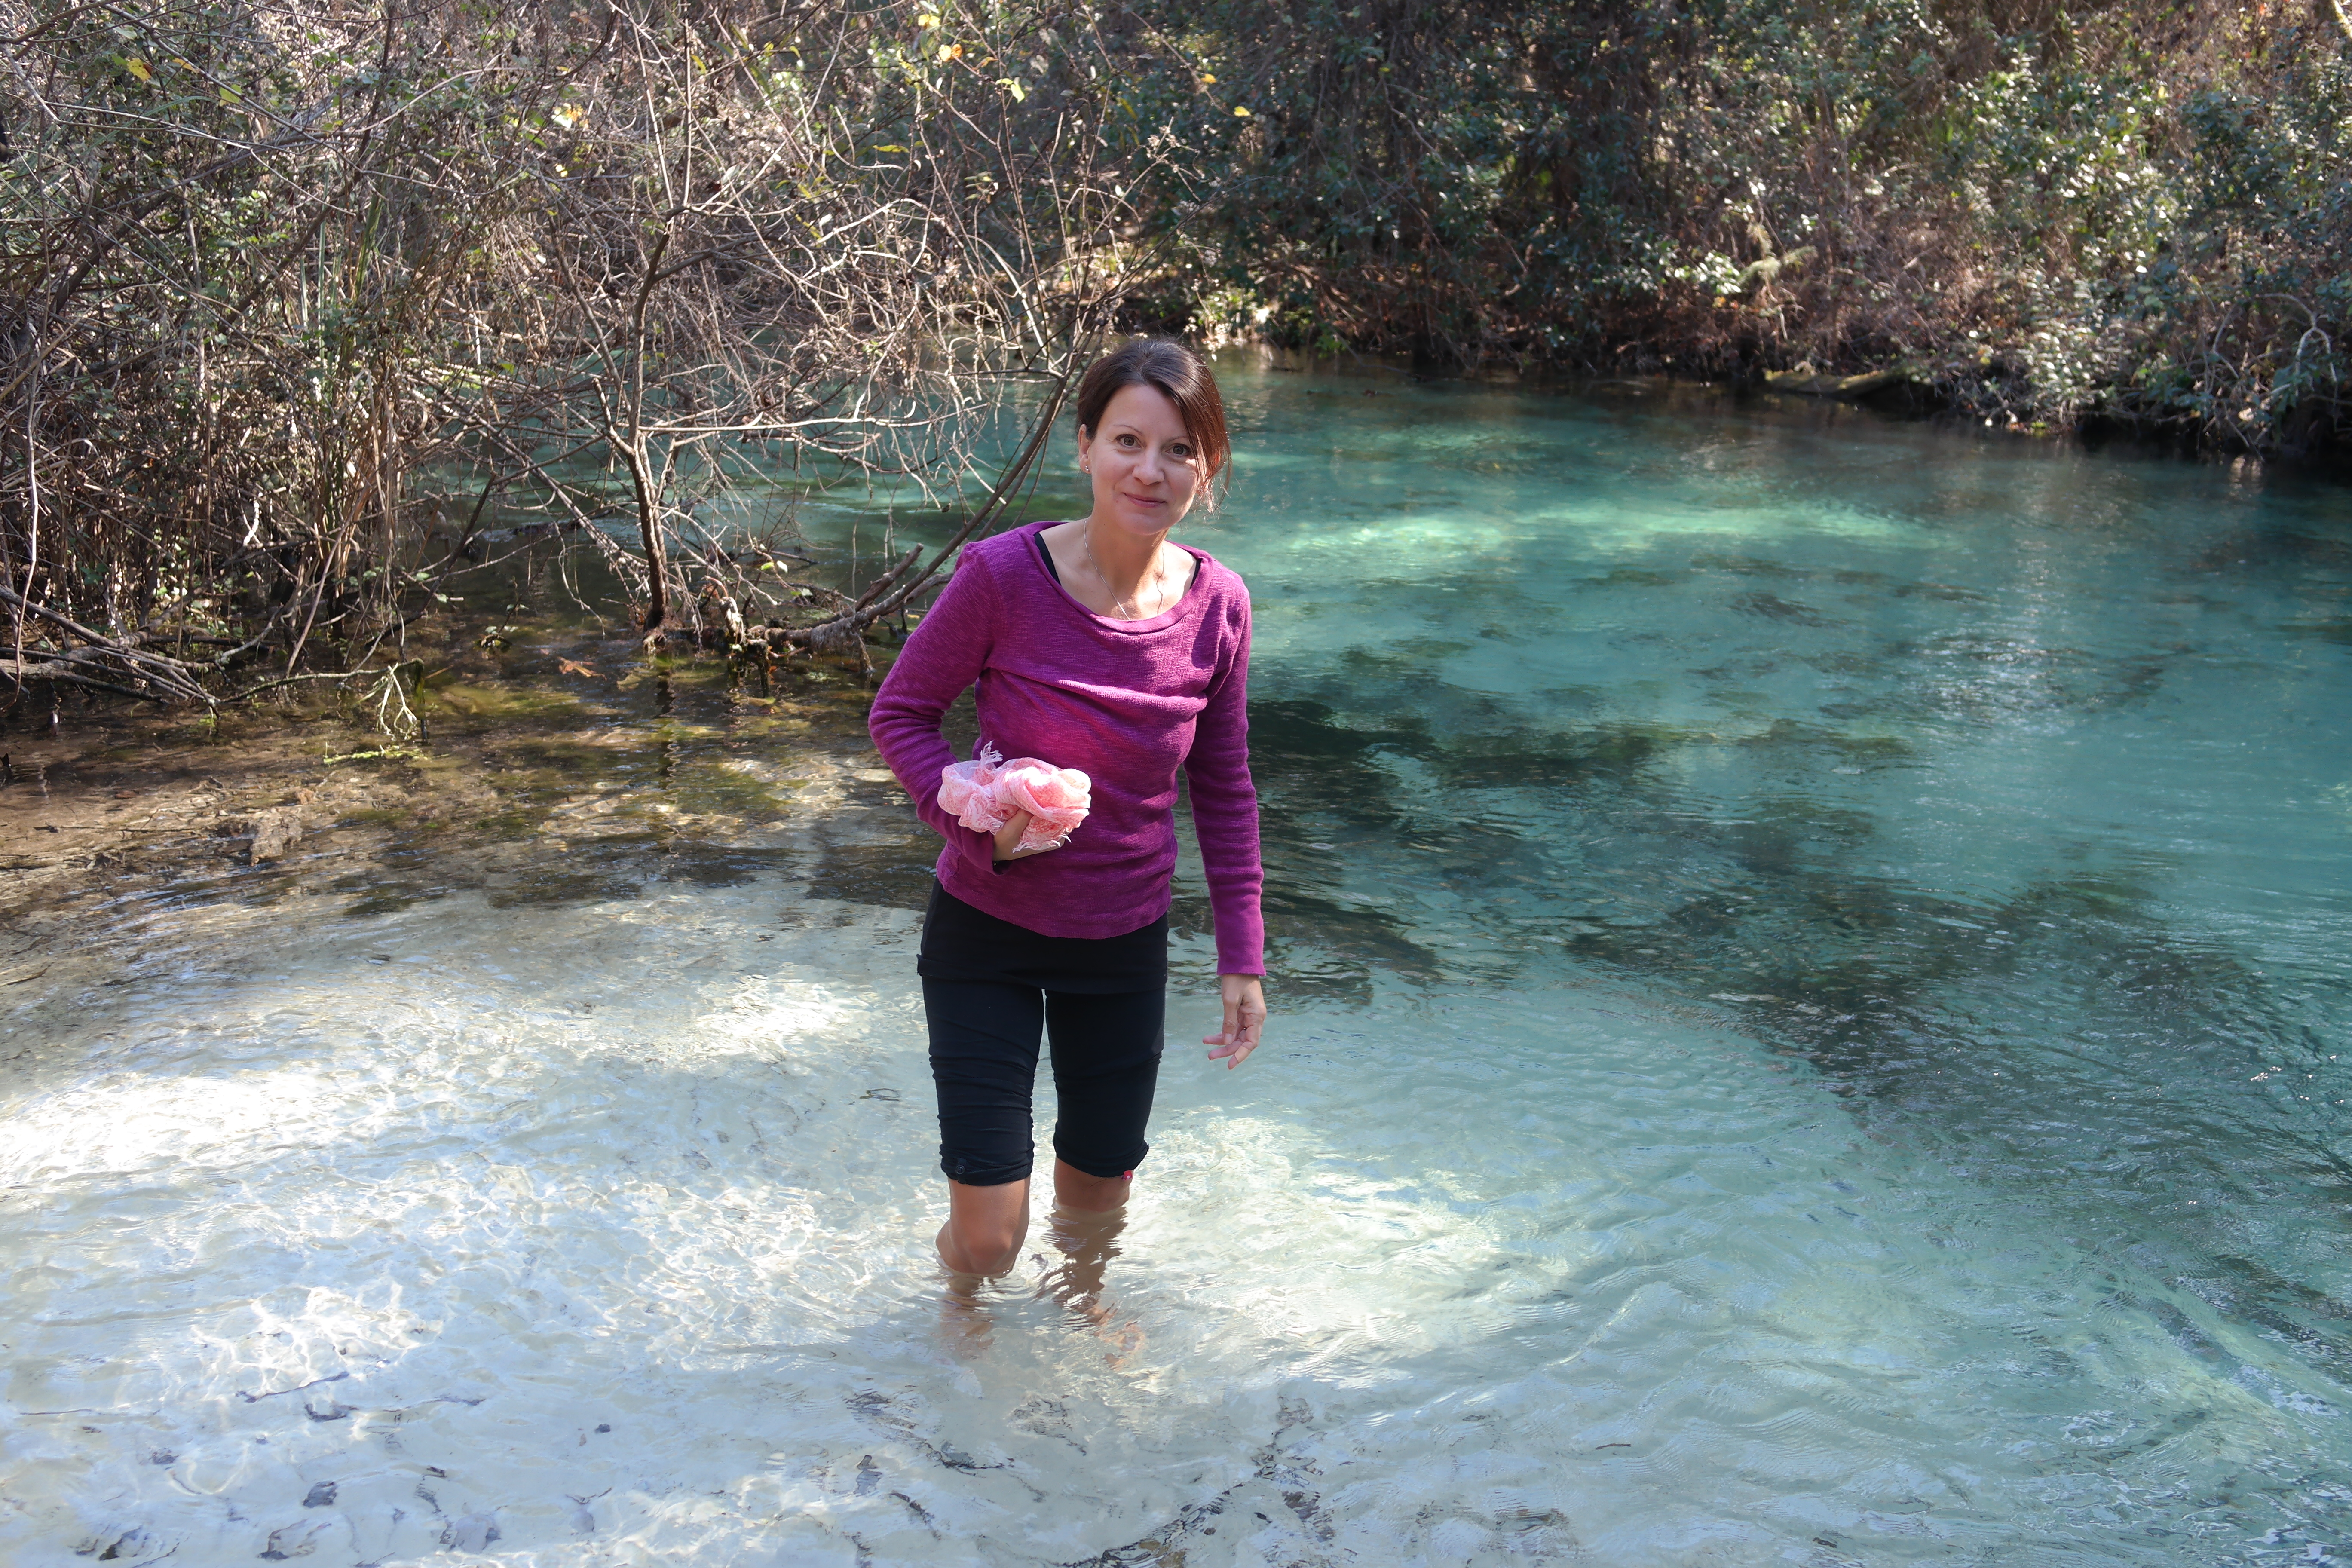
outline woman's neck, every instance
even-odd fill
[[[1152,572],[1168,531],[1145,535],[1117,527],[1098,527],[1092,513],[1081,522],[1081,538],[1097,569],[1115,593],[1123,598],[1131,596]]]

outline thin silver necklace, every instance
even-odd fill
[[[1113,616],[1117,618],[1142,618],[1140,612],[1140,595],[1145,581],[1139,578],[1136,594],[1124,598],[1117,595],[1114,587]],[[1091,522],[1090,519],[1082,531],[1082,549],[1088,562],[1107,588],[1114,586],[1091,549]],[[1165,574],[1156,545],[1151,568],[1148,577],[1154,582],[1163,581]],[[1132,606],[1130,613],[1121,614],[1119,606],[1123,604]]]

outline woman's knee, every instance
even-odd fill
[[[995,1277],[1010,1271],[1019,1260],[1021,1247],[1025,1238],[1025,1226],[1016,1233],[969,1234],[967,1227],[952,1226],[940,1238],[940,1250],[942,1262],[953,1272]]]
[[[989,1230],[978,1237],[958,1235],[963,1260],[963,1271],[992,1276],[1008,1272],[1017,1264],[1025,1237],[1025,1226],[1016,1230],[1006,1228]]]
[[[997,1275],[1013,1267],[1025,1238],[1029,1218],[1028,1183],[1024,1181],[987,1185],[950,1183],[950,1218],[940,1239],[942,1260],[959,1272]]]

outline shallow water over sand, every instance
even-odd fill
[[[0,1001],[0,1551],[12,1562],[927,1563],[2273,1563],[2352,1557],[2345,952],[2352,946],[2352,523],[2343,492],[2237,483],[2227,471],[1987,446],[1866,422],[1242,374],[1232,384],[1247,466],[1227,516],[1194,536],[1250,577],[1258,606],[1255,718],[1278,941],[1276,1042],[1237,1075],[1172,1055],[1139,1194],[1096,1313],[1060,1302],[1052,1242],[973,1312],[943,1304],[926,1267],[940,1202],[910,952],[923,846],[880,802],[698,879],[621,868],[552,901],[460,889],[393,907],[330,883],[252,902],[158,895],[111,913],[145,934],[136,962],[96,947]],[[1204,904],[1188,881],[1175,1039],[1206,1032]]]

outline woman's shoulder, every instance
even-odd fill
[[[959,571],[968,564],[978,566],[998,592],[1016,595],[1039,586],[1043,580],[1034,567],[1039,557],[1038,534],[1057,524],[1050,521],[1023,524],[966,543],[960,555]]]
[[[1017,552],[1023,549],[1034,550],[1035,545],[1028,541],[1038,530],[1038,525],[1023,524],[1001,532],[971,541],[962,547],[959,565],[968,563],[977,563],[1000,574],[1008,563],[1017,559]]]
[[[1210,603],[1220,604],[1246,615],[1250,603],[1250,595],[1246,583],[1239,574],[1198,546],[1185,546],[1199,557],[1198,589]]]
[[[1019,570],[1021,551],[1034,552],[1035,525],[1022,525],[999,533],[968,541],[958,552],[951,576],[966,583],[968,591],[978,591],[993,602],[1018,594],[1027,578]]]

